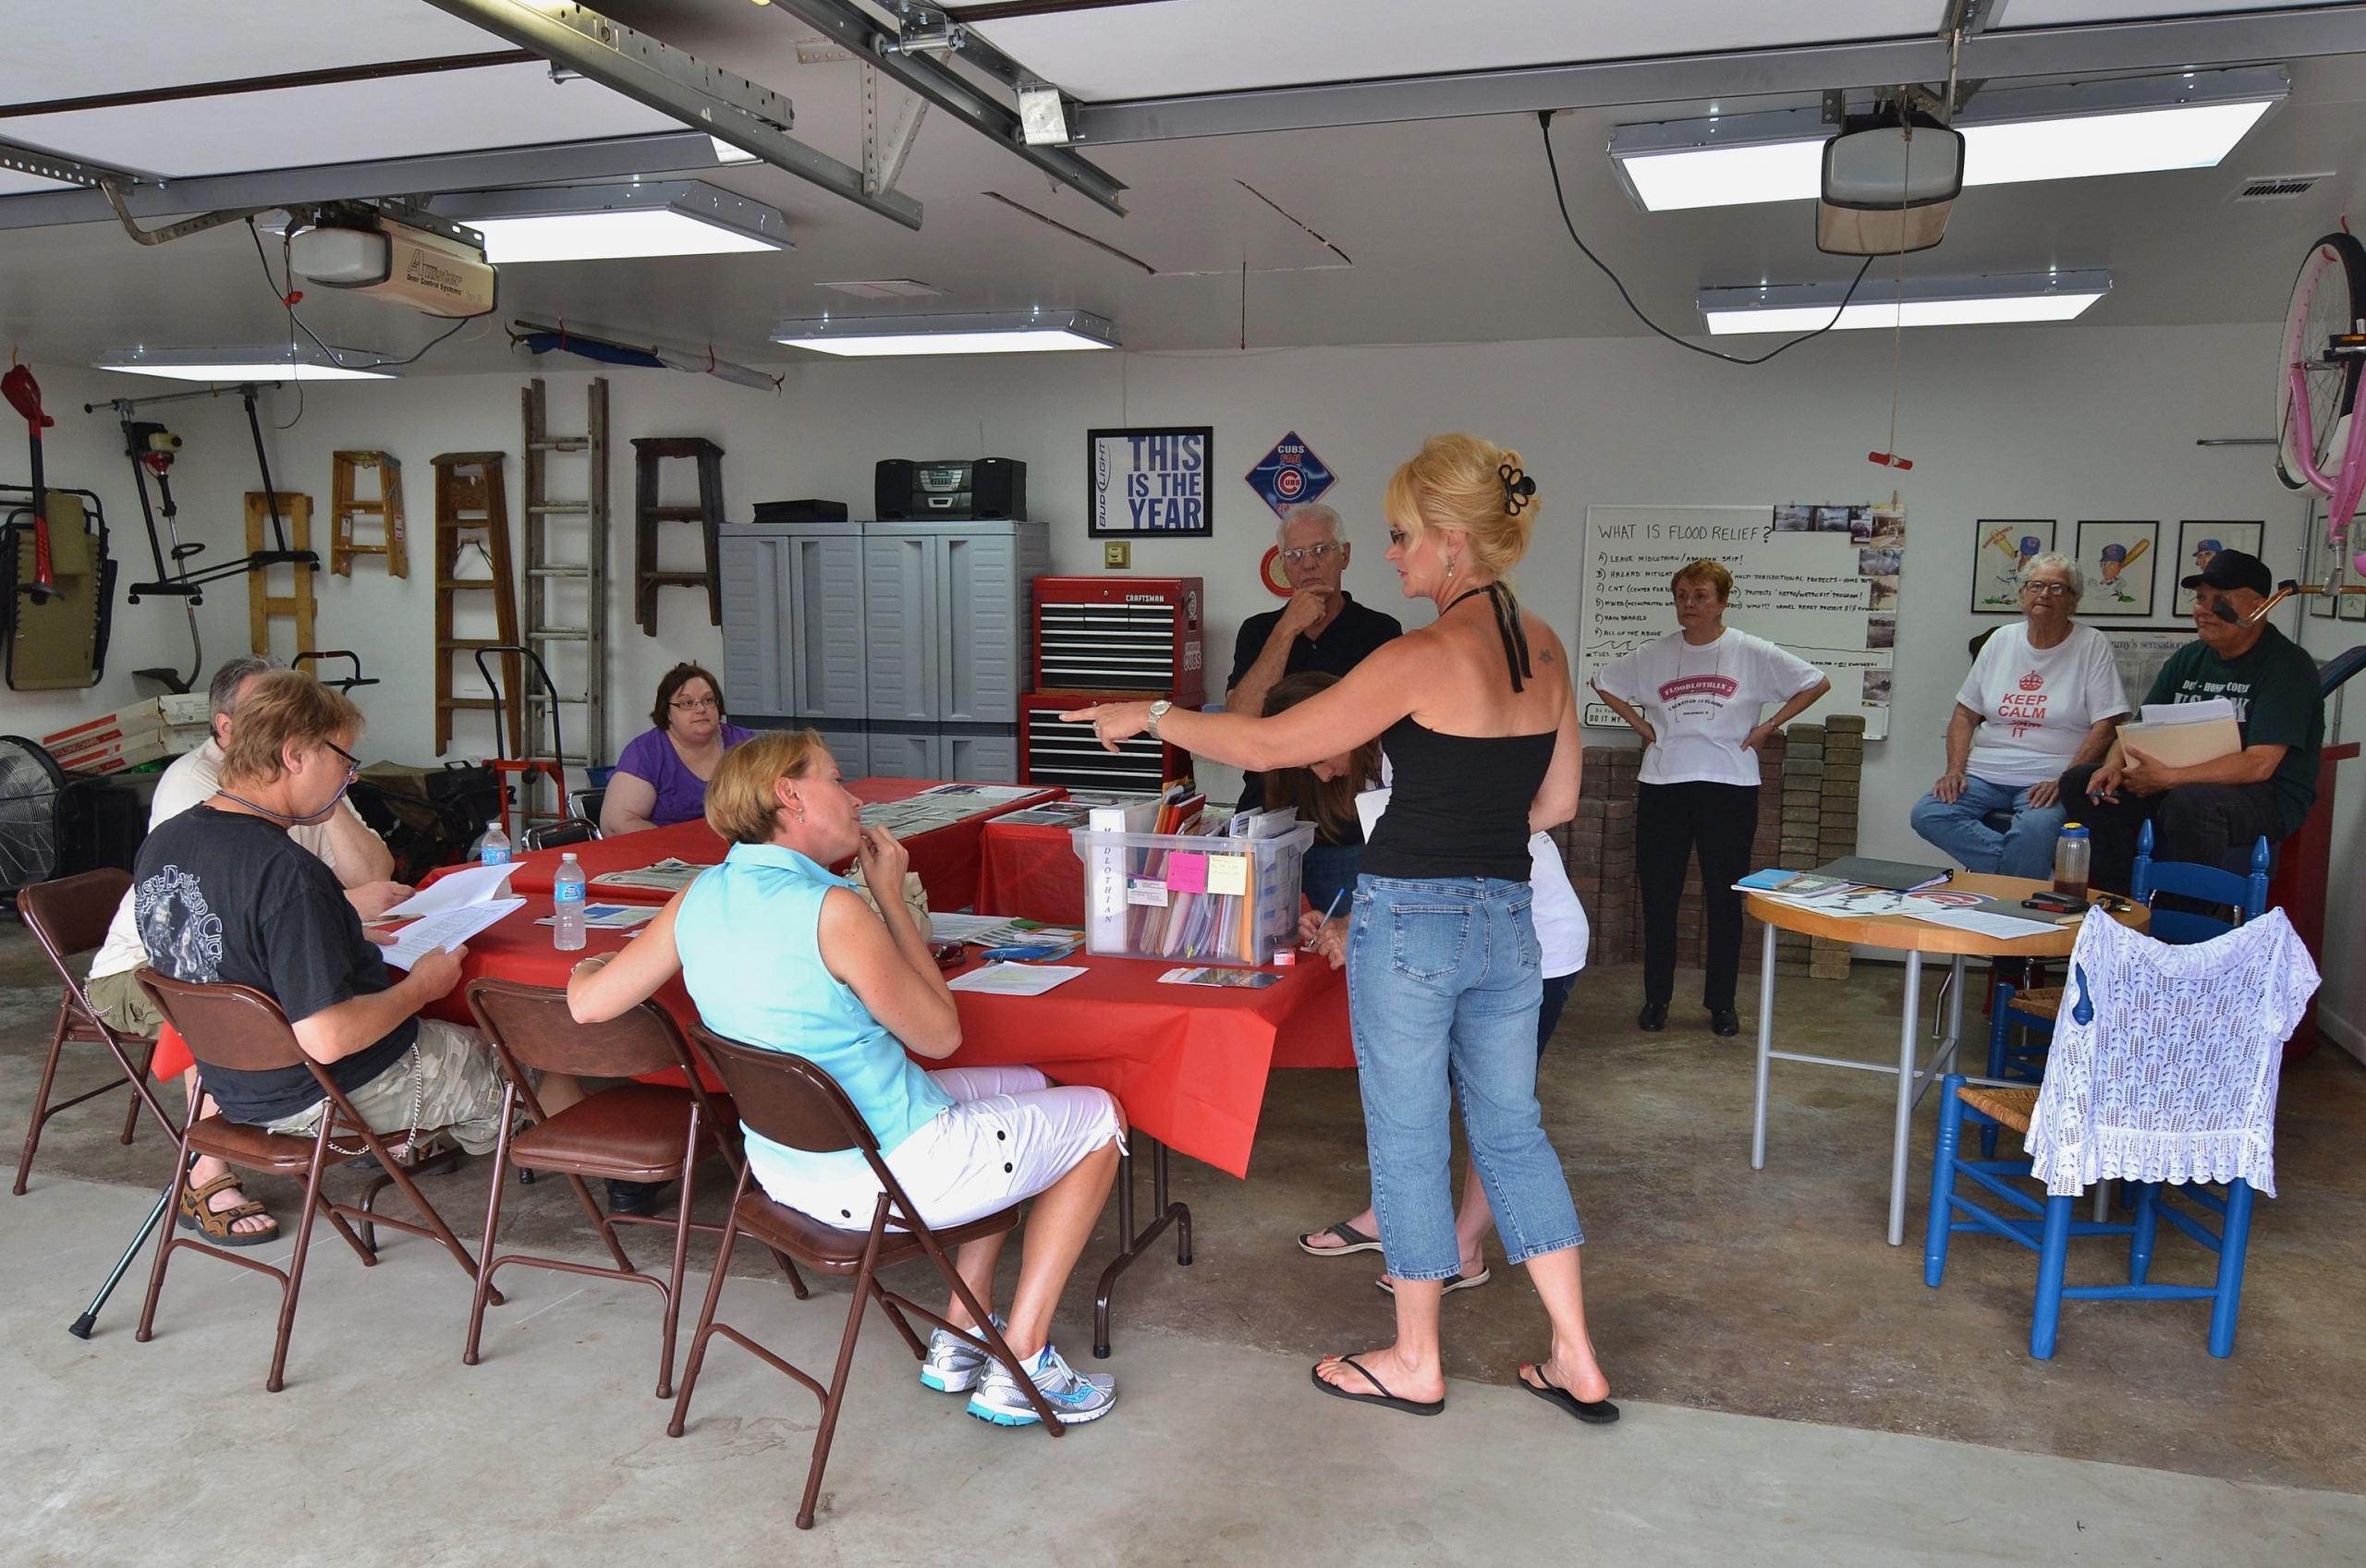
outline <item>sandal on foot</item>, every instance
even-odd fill
[[[1339,1222],[1319,1232],[1303,1234],[1297,1239],[1301,1250],[1312,1256],[1335,1257],[1384,1249],[1381,1241],[1346,1222]],[[1319,1246],[1313,1244],[1315,1236],[1335,1236],[1342,1245],[1335,1246]]]
[[[1450,1294],[1456,1291],[1482,1285],[1492,1279],[1492,1269],[1482,1266],[1475,1275],[1466,1276],[1457,1272],[1438,1282],[1442,1287],[1442,1294]],[[1376,1286],[1386,1294],[1394,1295],[1394,1282],[1384,1275],[1375,1280]]]
[[[274,1218],[268,1228],[240,1232],[232,1228],[239,1221],[254,1215],[271,1219],[264,1205],[251,1199],[219,1210],[210,1207],[213,1197],[226,1189],[242,1192],[240,1178],[232,1172],[193,1189],[184,1184],[179,1194],[179,1228],[201,1233],[208,1242],[221,1246],[238,1247],[264,1245],[278,1239],[278,1223]]]
[[[1353,1355],[1342,1355],[1335,1359],[1351,1367],[1380,1392],[1372,1394],[1350,1392],[1323,1378],[1320,1363],[1310,1370],[1314,1385],[1328,1394],[1353,1402],[1381,1406],[1416,1416],[1433,1416],[1444,1413],[1445,1401],[1418,1402],[1395,1395]]]
[[[1523,1376],[1518,1379],[1520,1385],[1532,1394],[1555,1404],[1586,1424],[1611,1424],[1620,1419],[1620,1408],[1607,1399],[1591,1402],[1579,1400],[1567,1391],[1551,1383],[1545,1378],[1541,1367],[1534,1367],[1539,1382],[1531,1383]],[[1529,1369],[1534,1364],[1523,1364],[1522,1371]]]

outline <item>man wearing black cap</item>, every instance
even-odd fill
[[[2180,585],[2195,593],[2192,614],[2199,639],[2170,655],[2143,700],[2149,705],[2228,699],[2243,739],[2241,749],[2200,764],[2171,768],[2116,744],[2103,763],[2071,769],[2061,779],[2061,798],[2082,815],[2092,835],[2091,882],[2099,888],[2128,892],[2140,823],[2153,821],[2157,859],[2207,864],[2247,874],[2252,845],[2262,835],[2274,845],[2299,827],[2313,802],[2323,731],[2315,661],[2275,627],[2250,618],[2274,590],[2266,565],[2243,551],[2221,550]]]

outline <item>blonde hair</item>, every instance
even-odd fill
[[[726,751],[706,790],[704,819],[715,833],[735,844],[760,844],[771,841],[781,808],[776,790],[778,780],[809,777],[828,751],[820,735],[811,728],[795,731],[765,731]]]
[[[1432,528],[1464,531],[1480,564],[1499,575],[1509,570],[1524,555],[1538,508],[1531,494],[1514,510],[1505,470],[1517,477],[1523,469],[1519,454],[1469,433],[1455,433],[1430,437],[1414,458],[1401,465],[1388,481],[1384,499],[1384,513],[1391,525],[1416,534]]]
[[[363,723],[360,710],[345,694],[323,686],[309,673],[279,668],[251,677],[255,683],[238,705],[229,740],[226,746],[219,776],[225,783],[264,784],[275,782],[285,774],[284,752],[290,747],[315,746],[340,734],[359,735]]]
[[[1729,601],[1734,583],[1732,573],[1723,563],[1712,558],[1701,558],[1693,561],[1674,574],[1670,585],[1672,594],[1688,582],[1704,582],[1714,589],[1721,603]]]

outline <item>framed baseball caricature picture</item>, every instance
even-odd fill
[[[2260,555],[2264,524],[2260,521],[2181,521],[2175,575],[2180,585],[2176,590],[2172,612],[2181,618],[2191,614],[2194,593],[2181,586],[2182,578],[2201,573],[2213,556],[2224,550],[2235,550],[2256,556]]]
[[[1983,519],[1977,522],[1971,610],[1976,614],[2020,614],[2019,588],[2030,561],[2037,554],[2055,550],[2055,519]]]
[[[2081,521],[2078,523],[2076,558],[2086,578],[2086,591],[2079,608],[2082,616],[2148,618],[2153,614],[2156,548],[2160,527],[2157,521]]]

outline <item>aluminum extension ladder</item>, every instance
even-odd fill
[[[518,756],[583,770],[605,764],[608,742],[606,690],[609,529],[608,383],[604,376],[591,381],[584,433],[562,436],[550,432],[543,381],[537,376],[521,394],[524,427],[525,604],[524,642],[548,668],[555,692],[527,682],[525,735]],[[549,461],[555,455],[585,459],[579,498],[554,499]],[[521,791],[537,788],[541,775],[521,777]],[[567,802],[557,799],[548,809],[564,817]]]

